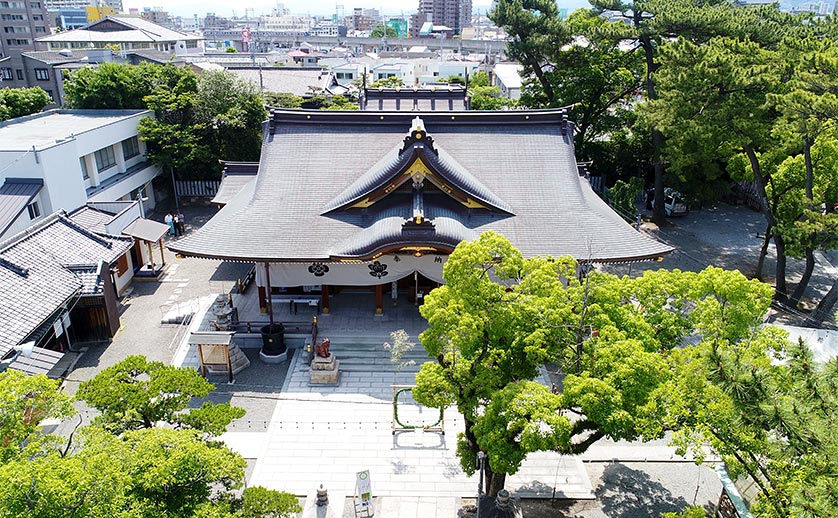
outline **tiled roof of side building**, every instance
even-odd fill
[[[291,67],[274,67],[256,68],[250,67],[244,68],[232,67],[227,70],[242,79],[250,82],[263,91],[278,93],[288,93],[300,96],[310,95],[312,92],[311,88],[325,88],[329,86],[330,78],[330,72],[312,68],[302,69]]]
[[[275,110],[265,139],[257,178],[201,229],[171,244],[168,248],[187,255],[244,260],[327,260],[346,238],[376,223],[374,205],[365,211],[356,208],[341,214],[322,214],[325,207],[405,140],[415,116],[422,117],[425,129],[437,145],[508,206],[512,215],[474,208],[459,216],[461,224],[477,234],[489,229],[504,234],[525,256],[564,255],[597,262],[654,259],[673,249],[635,230],[612,211],[578,174],[573,144],[573,127],[559,110],[534,111],[397,113],[393,112],[329,112],[297,110]]]
[[[43,187],[43,180],[29,178],[25,179],[7,178],[2,186],[0,186],[0,235],[7,231],[10,227],[37,195]]]
[[[109,236],[101,236],[83,228],[69,219],[64,212],[57,212],[0,244],[0,319],[4,324],[0,328],[0,354],[23,341],[47,319],[79,293],[85,285],[80,277],[69,269],[96,265],[102,260],[112,263],[131,248],[132,239]]]

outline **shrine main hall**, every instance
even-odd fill
[[[260,308],[265,312],[271,299],[309,295],[323,313],[329,313],[329,295],[341,290],[368,290],[376,296],[370,313],[382,314],[385,300],[402,294],[418,304],[428,291],[443,281],[442,268],[456,245],[490,230],[502,234],[527,257],[569,255],[582,262],[601,263],[657,260],[673,249],[635,230],[599,198],[578,168],[574,152],[573,127],[564,110],[428,112],[314,111],[276,109],[267,121],[259,164],[238,164],[240,170],[225,176],[221,188],[226,194],[223,208],[201,228],[168,246],[172,251],[187,256],[255,263]]]

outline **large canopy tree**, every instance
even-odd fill
[[[161,423],[182,428],[193,428],[212,435],[221,435],[233,419],[242,417],[245,413],[243,409],[231,406],[227,403],[217,404],[206,402],[198,408],[188,408],[193,398],[206,397],[214,387],[194,369],[173,367],[159,362],[148,361],[144,356],[131,356],[117,364],[103,370],[92,379],[81,384],[76,397],[102,412],[94,423],[118,433],[123,431],[154,427]]]
[[[434,361],[422,365],[413,396],[421,403],[436,408],[454,404],[465,418],[465,430],[458,440],[458,452],[464,471],[474,473],[477,451],[486,450],[489,461],[486,474],[490,496],[503,488],[506,473],[514,473],[529,451],[552,450],[569,454],[578,454],[603,437],[632,440],[659,437],[668,426],[660,421],[651,395],[673,375],[665,357],[691,334],[712,331],[737,344],[750,335],[770,303],[770,287],[736,273],[710,268],[700,273],[657,271],[632,280],[593,271],[582,276],[580,265],[570,258],[525,258],[502,236],[488,232],[475,241],[460,243],[443,268],[446,284],[430,293],[420,310],[430,326],[419,338]],[[532,381],[545,363],[555,363],[563,380],[558,395]]]
[[[147,64],[135,65],[105,63],[98,68],[86,67],[68,75],[65,86],[68,107],[86,109],[149,109],[155,113],[155,118],[143,119],[140,124],[141,138],[146,142],[148,158],[168,169],[174,169],[180,178],[216,179],[222,170],[218,160],[249,161],[258,159],[261,145],[262,123],[266,116],[261,95],[254,86],[241,80],[229,72],[210,72],[199,76],[189,68],[176,66],[172,64],[160,65]]]

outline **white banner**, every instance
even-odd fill
[[[270,263],[270,283],[272,287],[290,287],[316,285],[359,286],[366,286],[390,283],[418,272],[429,279],[439,283],[443,283],[442,270],[448,257],[439,255],[424,255],[420,257],[409,255],[383,255],[374,261],[362,262],[320,262],[298,263]],[[265,270],[263,264],[257,264],[257,285],[265,286]]]
[[[369,506],[372,500],[371,485],[369,470],[364,470],[356,474],[356,488],[359,499],[362,506]]]

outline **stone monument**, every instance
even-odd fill
[[[318,385],[335,385],[339,384],[340,373],[339,370],[339,361],[335,359],[334,354],[330,352],[330,339],[325,337],[322,341],[314,346],[315,354],[310,367],[310,383]]]

